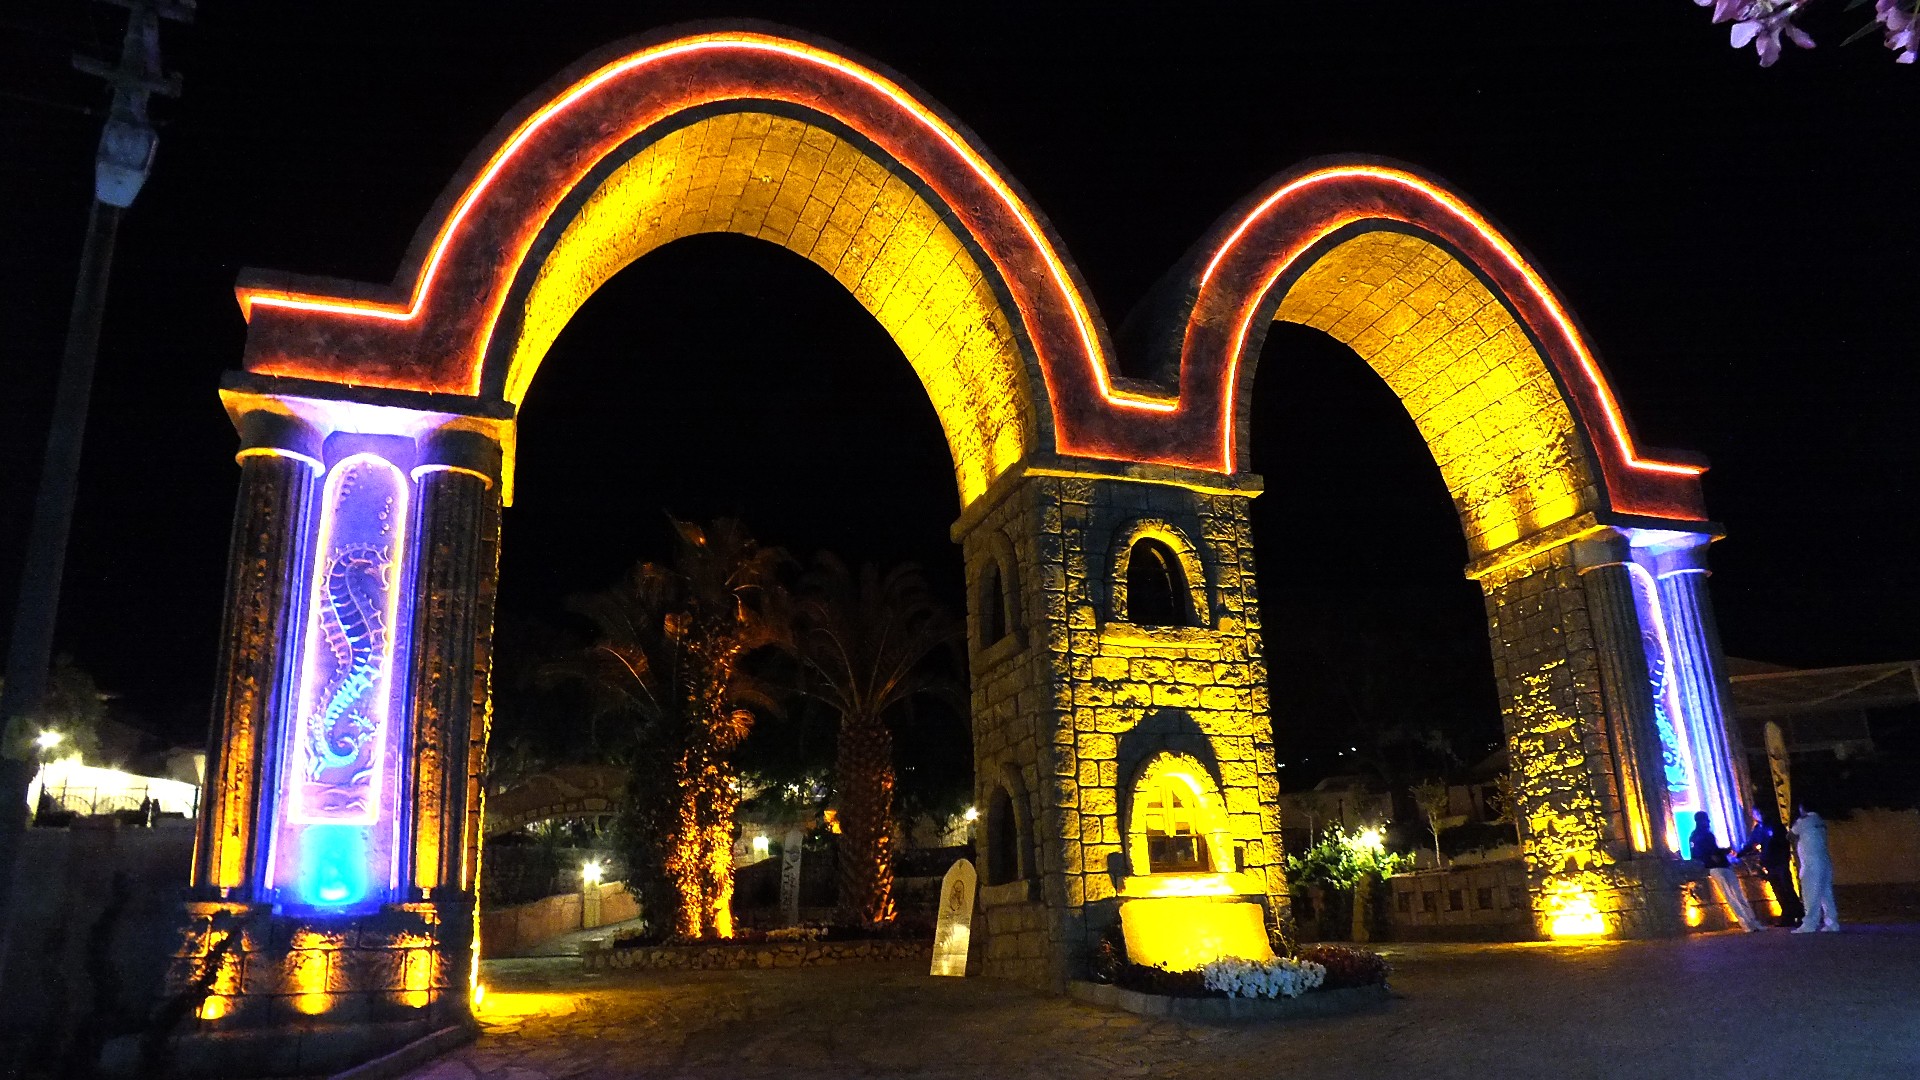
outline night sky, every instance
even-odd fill
[[[1051,220],[1112,327],[1217,216],[1272,174],[1320,153],[1384,154],[1435,172],[1485,209],[1555,282],[1604,358],[1643,444],[1706,453],[1708,507],[1730,534],[1715,550],[1714,592],[1729,653],[1791,664],[1840,664],[1916,657],[1916,457],[1914,115],[1920,76],[1871,42],[1839,45],[1865,14],[1834,10],[1808,24],[1824,44],[1763,71],[1687,0],[1589,4],[1296,1],[1251,5],[832,4],[203,3],[197,24],[166,29],[168,62],[186,77],[183,100],[155,104],[166,124],[155,174],[121,230],[58,640],[134,713],[175,742],[204,738],[236,469],[215,382],[239,357],[244,327],[230,287],[246,265],[387,282],[422,216],[465,155],[516,101],[580,56],[614,39],[688,19],[757,16],[826,36],[898,72],[970,127]],[[549,356],[523,410],[519,500],[507,515],[502,627],[559,619],[560,600],[665,549],[665,515],[740,514],[766,542],[869,561],[918,560],[956,606],[961,595],[952,474],[931,407],[885,332],[823,272],[783,249],[722,235],[676,243],[624,271],[587,304]],[[1281,761],[1298,761],[1347,743],[1359,712],[1441,727],[1469,750],[1498,736],[1478,589],[1459,576],[1466,554],[1444,487],[1398,402],[1352,353],[1315,332],[1278,326],[1266,345],[1256,392],[1254,464],[1268,485],[1255,507]],[[31,0],[0,27],[0,604],[10,613],[86,211],[101,92],[67,67],[67,52],[117,48],[117,8]]]

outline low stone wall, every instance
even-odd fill
[[[179,899],[189,879],[194,831],[189,822],[171,822],[152,828],[120,827],[109,819],[82,819],[69,827],[27,829],[14,876],[15,919],[0,997],[0,1045],[19,1038],[57,1046],[92,1009],[103,988],[112,994],[108,1023],[148,1016],[160,998],[182,917]],[[90,964],[87,943],[95,934],[105,934],[110,947]],[[117,878],[123,883],[126,898],[109,917]],[[110,980],[109,986],[96,985],[95,978]]]
[[[825,942],[762,942],[733,945],[670,945],[597,948],[582,953],[585,971],[630,969],[677,970],[726,970],[820,966],[886,960],[914,960],[931,964],[932,941],[909,939],[878,939],[861,941]]]
[[[1068,985],[1069,996],[1084,1003],[1150,1017],[1163,1017],[1198,1022],[1256,1021],[1332,1015],[1385,1007],[1391,994],[1386,986],[1371,986],[1309,992],[1297,998],[1268,999],[1215,997],[1179,997],[1144,993],[1112,985],[1075,981]]]
[[[1385,910],[1392,935],[1397,940],[1524,940],[1535,936],[1525,865],[1516,860],[1394,876],[1384,884],[1391,896]]]
[[[569,893],[551,896],[530,903],[503,907],[482,907],[480,947],[484,958],[516,957],[566,933],[627,921],[639,917],[638,905],[622,882],[608,882],[593,887],[599,891],[598,918],[589,922],[591,907],[584,904],[583,893]]]

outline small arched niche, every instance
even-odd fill
[[[983,870],[981,881],[982,886],[1006,886],[1030,880],[1034,875],[1031,829],[1025,797],[1025,786],[1012,766],[1003,766],[988,798],[982,823],[981,858]]]
[[[985,554],[973,567],[970,576],[970,606],[973,619],[974,655],[979,662],[992,663],[1019,649],[1021,627],[1019,600],[1018,564],[1011,545],[1004,535],[996,532],[989,537]]]
[[[1148,628],[1206,628],[1212,625],[1205,568],[1193,543],[1177,528],[1163,521],[1138,521],[1125,531],[1116,548],[1110,571],[1111,593],[1110,616],[1117,622]]]
[[[1172,879],[1218,878],[1216,891],[1230,891],[1225,875],[1236,873],[1236,861],[1224,801],[1217,785],[1202,763],[1189,755],[1161,751],[1139,770],[1129,792],[1126,836],[1129,869],[1134,878]]]

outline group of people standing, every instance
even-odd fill
[[[1749,903],[1731,862],[1750,856],[1758,860],[1780,909],[1779,925],[1792,926],[1794,933],[1837,932],[1840,927],[1833,891],[1833,878],[1824,819],[1802,806],[1790,829],[1785,829],[1759,809],[1750,809],[1751,827],[1738,849],[1723,848],[1713,833],[1709,816],[1704,810],[1695,814],[1696,825],[1688,845],[1692,857],[1704,864],[1715,886],[1744,930],[1755,931],[1766,928]],[[1794,871],[1795,863],[1798,867],[1797,889]]]

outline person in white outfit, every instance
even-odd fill
[[[1827,841],[1827,829],[1823,818],[1802,806],[1801,815],[1794,823],[1791,830],[1795,838],[1801,898],[1805,906],[1805,917],[1793,933],[1808,933],[1817,931],[1838,932],[1840,925],[1833,891],[1832,868]]]
[[[1738,878],[1729,862],[1727,849],[1720,846],[1712,831],[1711,819],[1707,811],[1698,811],[1695,815],[1696,826],[1689,839],[1689,854],[1706,868],[1722,900],[1732,912],[1741,928],[1747,931],[1758,931],[1764,928],[1755,915]]]

